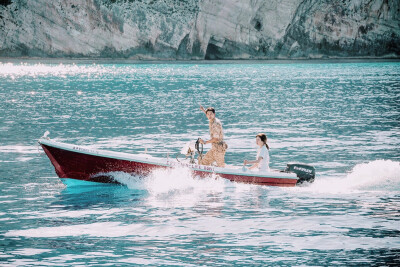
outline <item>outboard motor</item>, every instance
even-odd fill
[[[304,164],[298,163],[288,163],[286,168],[285,171],[286,172],[291,172],[296,173],[297,177],[299,178],[297,184],[299,184],[305,182],[313,182],[315,178],[315,168],[312,166]]]

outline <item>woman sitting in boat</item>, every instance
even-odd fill
[[[259,147],[257,155],[256,160],[252,161],[244,160],[244,166],[248,164],[254,164],[249,168],[251,169],[258,168],[259,170],[264,172],[269,171],[269,147],[267,143],[267,136],[262,133],[258,133],[256,137],[256,143]]]

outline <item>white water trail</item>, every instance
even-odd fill
[[[193,177],[192,172],[186,168],[174,168],[172,169],[159,169],[155,170],[145,178],[142,178],[121,172],[108,173],[113,175],[114,179],[125,185],[130,189],[145,190],[153,197],[167,201],[179,198],[183,201],[193,200],[192,202],[203,198],[208,194],[217,194],[224,193],[228,187],[237,194],[251,194],[254,190],[260,186],[245,184],[233,183],[224,179],[211,176],[204,178]],[[347,175],[340,177],[317,177],[314,183],[301,186],[294,189],[295,191],[304,192],[336,194],[350,194],[355,192],[378,191],[400,191],[400,162],[388,160],[377,160],[372,162],[357,164]],[[278,191],[276,187],[274,191]]]
[[[301,189],[322,193],[351,193],[357,191],[400,191],[400,162],[388,160],[376,160],[371,162],[358,164],[344,177],[324,178],[316,179],[314,183]]]

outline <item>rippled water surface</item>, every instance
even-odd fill
[[[244,64],[233,62],[229,64],[99,64],[41,63],[32,61],[24,63],[2,62],[0,68],[0,265],[113,265],[182,265],[186,266],[245,265],[400,265],[400,62],[349,63],[332,63]],[[56,176],[53,166],[37,145],[37,140],[47,129],[54,140],[102,149],[141,154],[146,148],[149,154],[159,157],[178,152],[185,143],[199,137],[208,138],[208,123],[198,104],[215,107],[223,126],[229,148],[225,161],[232,166],[256,156],[255,135],[261,131],[268,135],[272,168],[281,169],[289,162],[297,161],[315,165],[317,172],[316,182],[293,188],[279,188],[234,183],[214,178],[198,179],[184,169],[154,172],[145,181],[121,172],[115,176],[123,185],[64,186]]]

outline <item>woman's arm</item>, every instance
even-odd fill
[[[252,161],[244,160],[244,165],[250,164],[254,164],[249,168],[252,169],[258,166],[258,165],[261,161],[263,158],[264,157],[260,157],[256,160]]]

